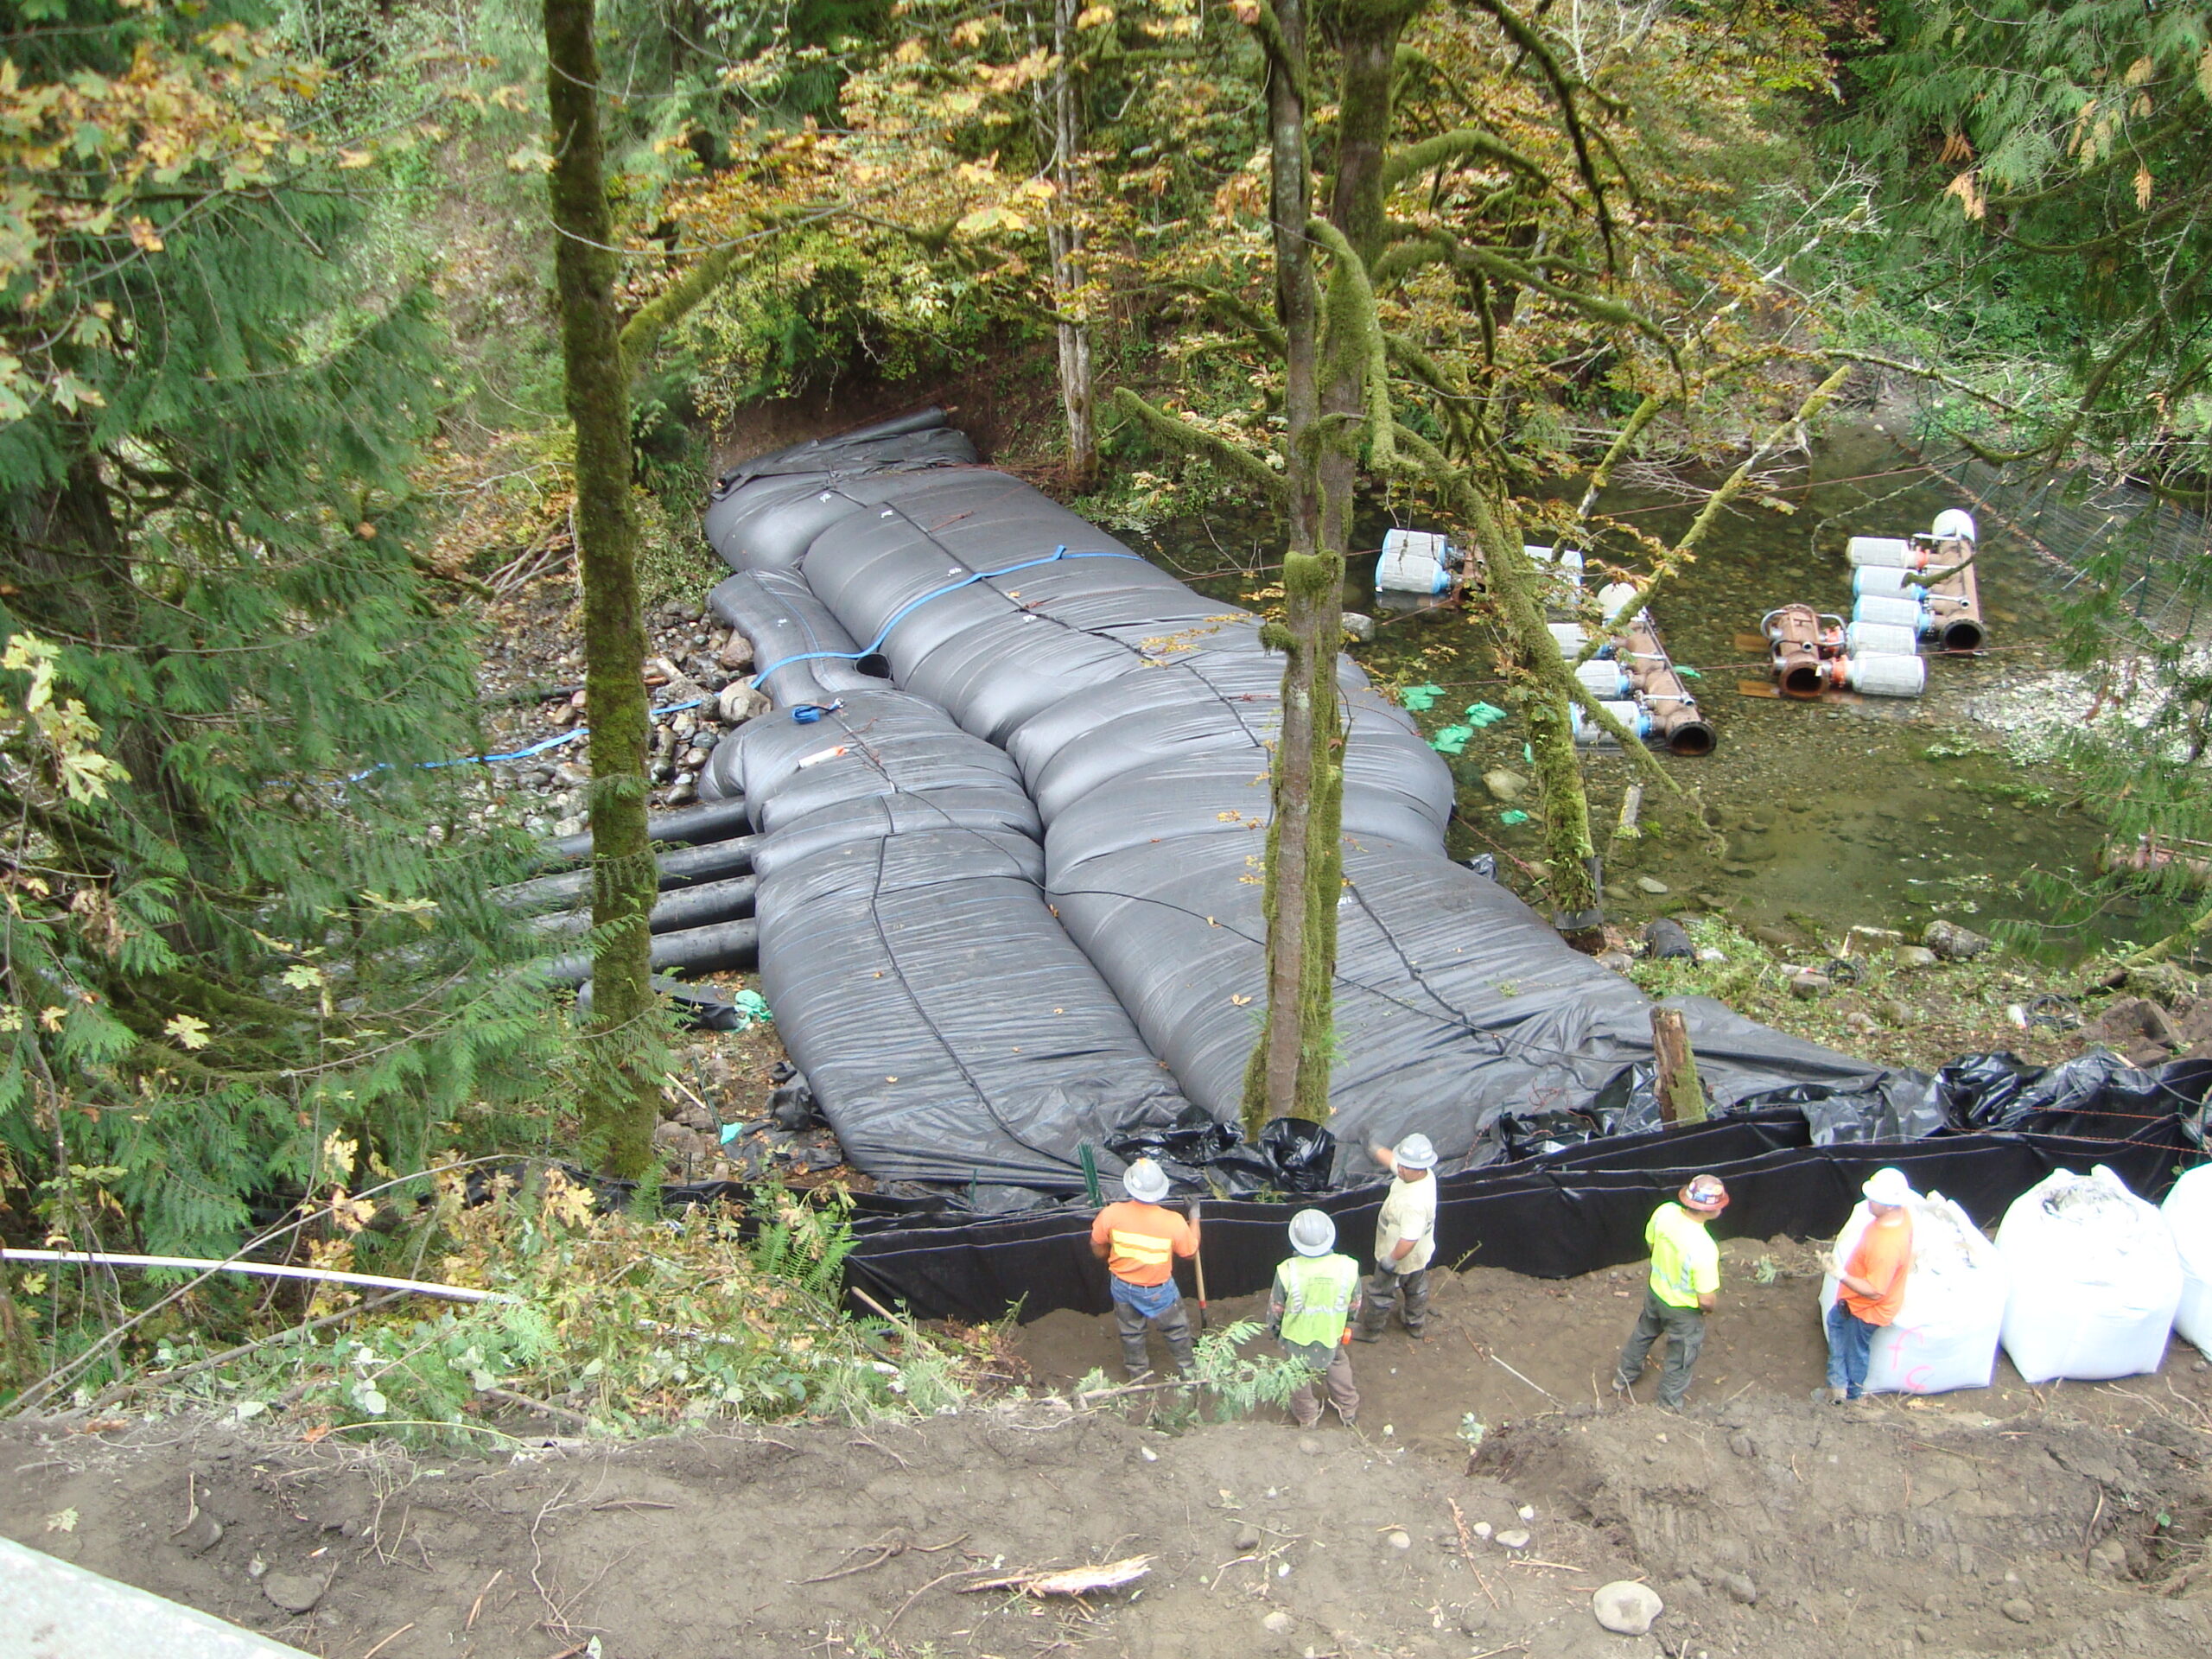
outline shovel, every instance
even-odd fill
[[[1203,1334],[1209,1327],[1207,1294],[1201,1242],[1200,1248],[1195,1252],[1193,1257],[1199,1318],[1199,1329]],[[1200,1205],[1197,1200],[1192,1200],[1188,1211],[1189,1218],[1195,1230],[1199,1221]]]

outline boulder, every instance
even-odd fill
[[[1606,1630],[1637,1637],[1646,1634],[1664,1608],[1660,1596],[1647,1585],[1630,1580],[1606,1584],[1593,1592],[1592,1603],[1593,1616]]]
[[[717,654],[715,661],[718,666],[729,672],[735,673],[752,667],[755,660],[753,647],[743,633],[733,630]]]
[[[748,683],[741,680],[732,683],[723,690],[715,702],[717,717],[726,725],[739,725],[767,711],[771,705],[767,696]]]
[[[1494,768],[1483,773],[1483,784],[1493,798],[1502,802],[1510,802],[1518,799],[1527,791],[1527,780],[1521,776],[1505,768]]]
[[[1341,616],[1341,623],[1344,633],[1352,640],[1363,643],[1373,640],[1376,626],[1373,617],[1354,612],[1344,612]]]
[[[1938,919],[1928,923],[1923,931],[1922,944],[1940,958],[1948,961],[1967,961],[1978,957],[1991,950],[1993,941],[1948,920]]]

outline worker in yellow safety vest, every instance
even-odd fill
[[[1659,1205],[1651,1217],[1644,1235],[1652,1255],[1646,1300],[1636,1326],[1622,1351],[1611,1388],[1624,1401],[1644,1369],[1649,1350],[1662,1334],[1669,1342],[1656,1403],[1680,1411],[1705,1337],[1705,1315],[1714,1306],[1719,1283],[1719,1249],[1707,1227],[1726,1207],[1730,1197],[1719,1177],[1699,1175],[1681,1188],[1675,1200]]]
[[[1269,1303],[1269,1333],[1278,1338],[1287,1356],[1304,1363],[1307,1378],[1287,1401],[1294,1421],[1303,1428],[1315,1427],[1322,1415],[1321,1388],[1346,1427],[1355,1425],[1359,1402],[1347,1345],[1361,1300],[1359,1263],[1352,1257],[1335,1251],[1337,1231],[1332,1219],[1321,1211],[1307,1207],[1294,1216],[1287,1230],[1294,1255],[1277,1268]]]

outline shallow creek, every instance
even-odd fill
[[[1774,607],[1796,601],[1847,616],[1852,604],[1844,542],[1853,533],[1905,537],[1959,502],[1876,427],[1845,427],[1819,446],[1809,486],[1789,490],[1794,515],[1748,505],[1713,526],[1696,562],[1657,594],[1652,611],[1675,662],[1700,671],[1692,687],[1720,736],[1713,756],[1660,759],[1684,789],[1696,789],[1726,840],[1718,846],[1656,790],[1647,790],[1641,837],[1612,842],[1605,871],[1609,915],[1632,927],[1657,913],[1723,908],[1745,926],[1798,922],[1832,936],[1853,925],[1910,930],[1939,915],[1984,931],[2003,922],[2017,947],[2060,961],[2118,938],[2152,939],[2169,925],[2167,913],[2126,898],[2094,907],[2065,899],[2082,881],[2105,833],[2070,777],[2055,766],[2016,765],[1964,709],[1977,694],[2054,669],[2056,572],[1996,524],[1984,523],[1978,575],[1992,649],[1978,656],[1932,658],[1924,697],[1796,702],[1743,694],[1738,683],[1767,683],[1761,654],[1738,644]],[[1503,702],[1489,629],[1456,608],[1390,609],[1403,596],[1375,594],[1373,553],[1354,559],[1345,602],[1377,620],[1374,640],[1351,649],[1378,682],[1441,688],[1432,706],[1415,715],[1425,734],[1465,722],[1471,704]],[[1531,798],[1498,798],[1484,774],[1529,775],[1517,715],[1478,731],[1449,761],[1459,787],[1452,855],[1497,852],[1502,875],[1526,893],[1535,887],[1527,862],[1541,856]],[[1219,518],[1161,527],[1149,552],[1204,590],[1249,605],[1266,602],[1275,552],[1249,522]],[[1697,503],[1618,491],[1604,506],[1669,543],[1687,528]],[[1587,753],[1593,821],[1603,842],[1632,775],[1618,754]],[[1384,527],[1378,519],[1358,539],[1372,549]]]

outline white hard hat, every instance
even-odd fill
[[[1319,1209],[1306,1208],[1297,1212],[1291,1220],[1288,1230],[1290,1241],[1294,1250],[1303,1256],[1320,1256],[1332,1252],[1336,1242],[1337,1231],[1333,1219]]]
[[[1399,1141],[1394,1150],[1395,1161],[1400,1166],[1409,1169],[1422,1170],[1432,1168],[1439,1160],[1432,1142],[1424,1134],[1415,1133],[1408,1135]]]
[[[1122,1176],[1122,1183],[1127,1198],[1141,1202],[1157,1203],[1165,1199],[1170,1192],[1170,1182],[1165,1172],[1156,1161],[1147,1158],[1135,1160],[1127,1166]]]
[[[1863,1194],[1869,1202],[1888,1207],[1903,1206],[1916,1196],[1908,1178],[1901,1169],[1885,1166],[1876,1171],[1862,1187]]]

